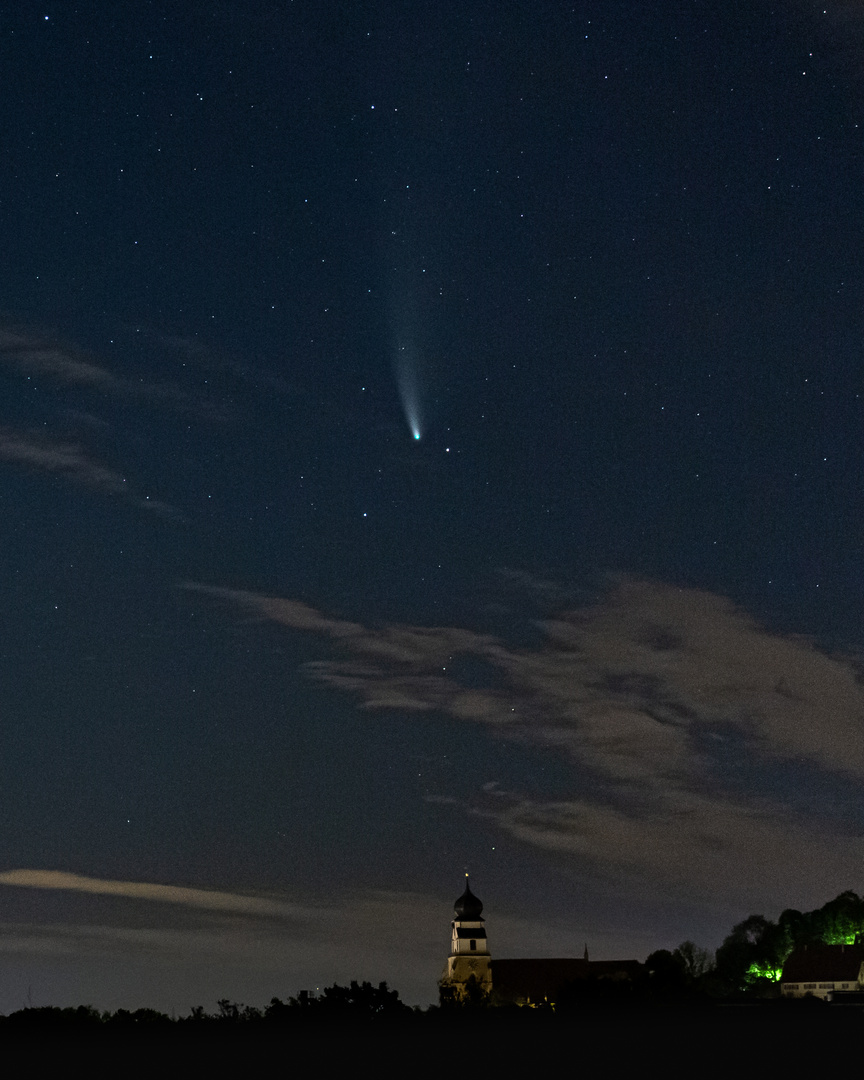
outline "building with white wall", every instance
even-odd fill
[[[471,892],[467,874],[465,892],[456,900],[454,907],[454,918],[451,924],[451,949],[441,981],[441,986],[461,992],[472,977],[479,988],[488,993],[492,990],[491,961],[484,921],[482,917],[483,903]]]
[[[451,949],[441,981],[442,990],[464,1000],[471,978],[477,988],[487,993],[494,993],[495,1002],[501,1004],[508,1002],[533,1005],[555,1002],[576,984],[590,990],[599,983],[633,983],[644,969],[637,960],[609,961],[589,961],[587,944],[583,958],[505,959],[493,960],[490,953],[484,920],[481,916],[483,904],[471,891],[466,877],[466,889],[454,904],[454,918],[451,924]]]
[[[795,949],[786,960],[781,977],[781,992],[784,997],[803,997],[809,994],[824,1000],[831,1000],[836,992],[845,993],[864,990],[864,945],[830,945],[816,943]]]

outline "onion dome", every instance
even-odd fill
[[[454,911],[458,920],[463,921],[481,921],[481,915],[483,908],[483,903],[471,892],[469,883],[466,880],[466,887],[464,892],[456,901],[454,907]]]

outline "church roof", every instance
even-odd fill
[[[593,961],[575,958],[548,958],[544,959],[492,959],[491,964],[493,985],[497,994],[506,999],[540,1001],[545,999],[554,1000],[568,984],[593,979],[617,981],[637,979],[644,965],[634,960],[608,961]]]

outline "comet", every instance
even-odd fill
[[[396,371],[400,398],[407,423],[414,441],[421,440],[423,433],[423,418],[418,373],[418,358],[413,345],[399,345],[397,349],[396,364]]]

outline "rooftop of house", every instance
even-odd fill
[[[781,982],[844,981],[856,981],[864,959],[864,945],[829,945],[817,943],[795,949],[789,956],[784,965]]]

